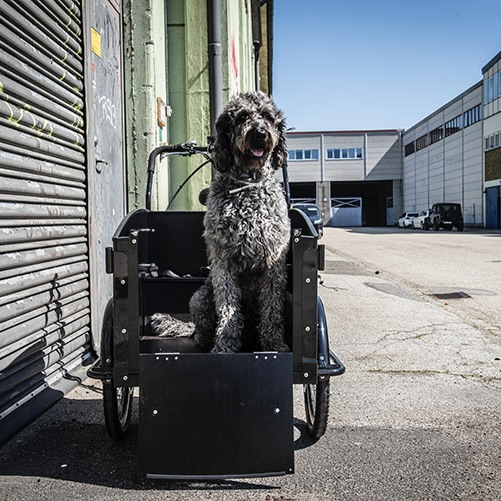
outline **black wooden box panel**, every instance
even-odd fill
[[[293,450],[292,353],[216,354],[140,354],[139,461],[141,470],[151,478],[224,478],[279,475],[293,472],[294,465]]]

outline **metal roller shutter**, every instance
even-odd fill
[[[19,428],[62,395],[61,383],[72,378],[69,373],[89,357],[89,323],[90,319],[87,228],[83,70],[82,47],[82,18],[80,2],[71,0],[0,0],[0,207],[0,430],[0,439]]]

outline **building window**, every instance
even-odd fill
[[[490,77],[484,80],[484,104],[488,104],[501,96],[501,72],[498,72]]]
[[[463,115],[459,115],[445,123],[444,128],[445,126],[445,137],[448,137],[453,134],[461,130],[462,128],[462,121]]]
[[[326,158],[329,160],[348,159],[363,159],[364,152],[363,148],[342,148],[338,149],[326,149]]]
[[[307,160],[318,160],[319,156],[319,150],[304,150],[304,159]]]
[[[433,144],[443,139],[443,126],[440,126],[430,132],[430,144]]]
[[[414,140],[406,145],[405,146],[405,156],[408,156],[412,154],[416,151],[415,149],[415,145]]]
[[[468,110],[464,113],[464,126],[465,128],[481,120],[481,105],[478,105]]]
[[[416,139],[416,151],[423,149],[428,146],[428,135],[426,134]]]
[[[499,131],[495,133],[485,137],[485,151],[486,151],[498,148],[501,146],[501,131]]]
[[[289,150],[288,155],[288,160],[293,161],[317,161],[319,158],[319,149],[312,149],[310,150]]]

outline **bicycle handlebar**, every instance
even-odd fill
[[[146,198],[146,209],[151,210],[151,198],[156,159],[161,154],[173,155],[190,156],[196,154],[201,154],[208,160],[202,166],[209,162],[212,162],[211,158],[207,155],[213,150],[213,138],[209,138],[209,146],[197,146],[197,143],[193,141],[171,145],[165,145],[157,147],[150,153],[148,161]],[[290,205],[290,192],[287,165],[286,162],[282,167],[284,181],[284,185],[287,204]],[[184,182],[180,189],[185,184]]]
[[[210,151],[211,147],[209,146],[197,146],[195,142],[191,141],[190,142],[178,144],[170,145],[166,145],[160,146],[156,148],[150,153],[148,163],[148,172],[154,172],[155,168],[155,162],[157,157],[162,154],[176,154],[190,156],[194,154],[201,153],[205,153]]]
[[[206,154],[212,150],[212,143],[207,146],[197,146],[197,142],[191,141],[185,143],[170,145],[165,145],[155,148],[150,154],[148,159],[146,201],[146,209],[151,210],[151,197],[153,182],[153,178],[155,170],[156,160],[158,156],[163,154],[172,155],[190,156],[196,154],[201,154],[208,158],[209,158]]]

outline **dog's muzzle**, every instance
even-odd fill
[[[256,159],[260,159],[266,156],[272,149],[272,144],[271,137],[269,133],[266,129],[262,128],[258,128],[256,129],[252,129],[248,134],[246,144],[247,142],[249,154]]]

